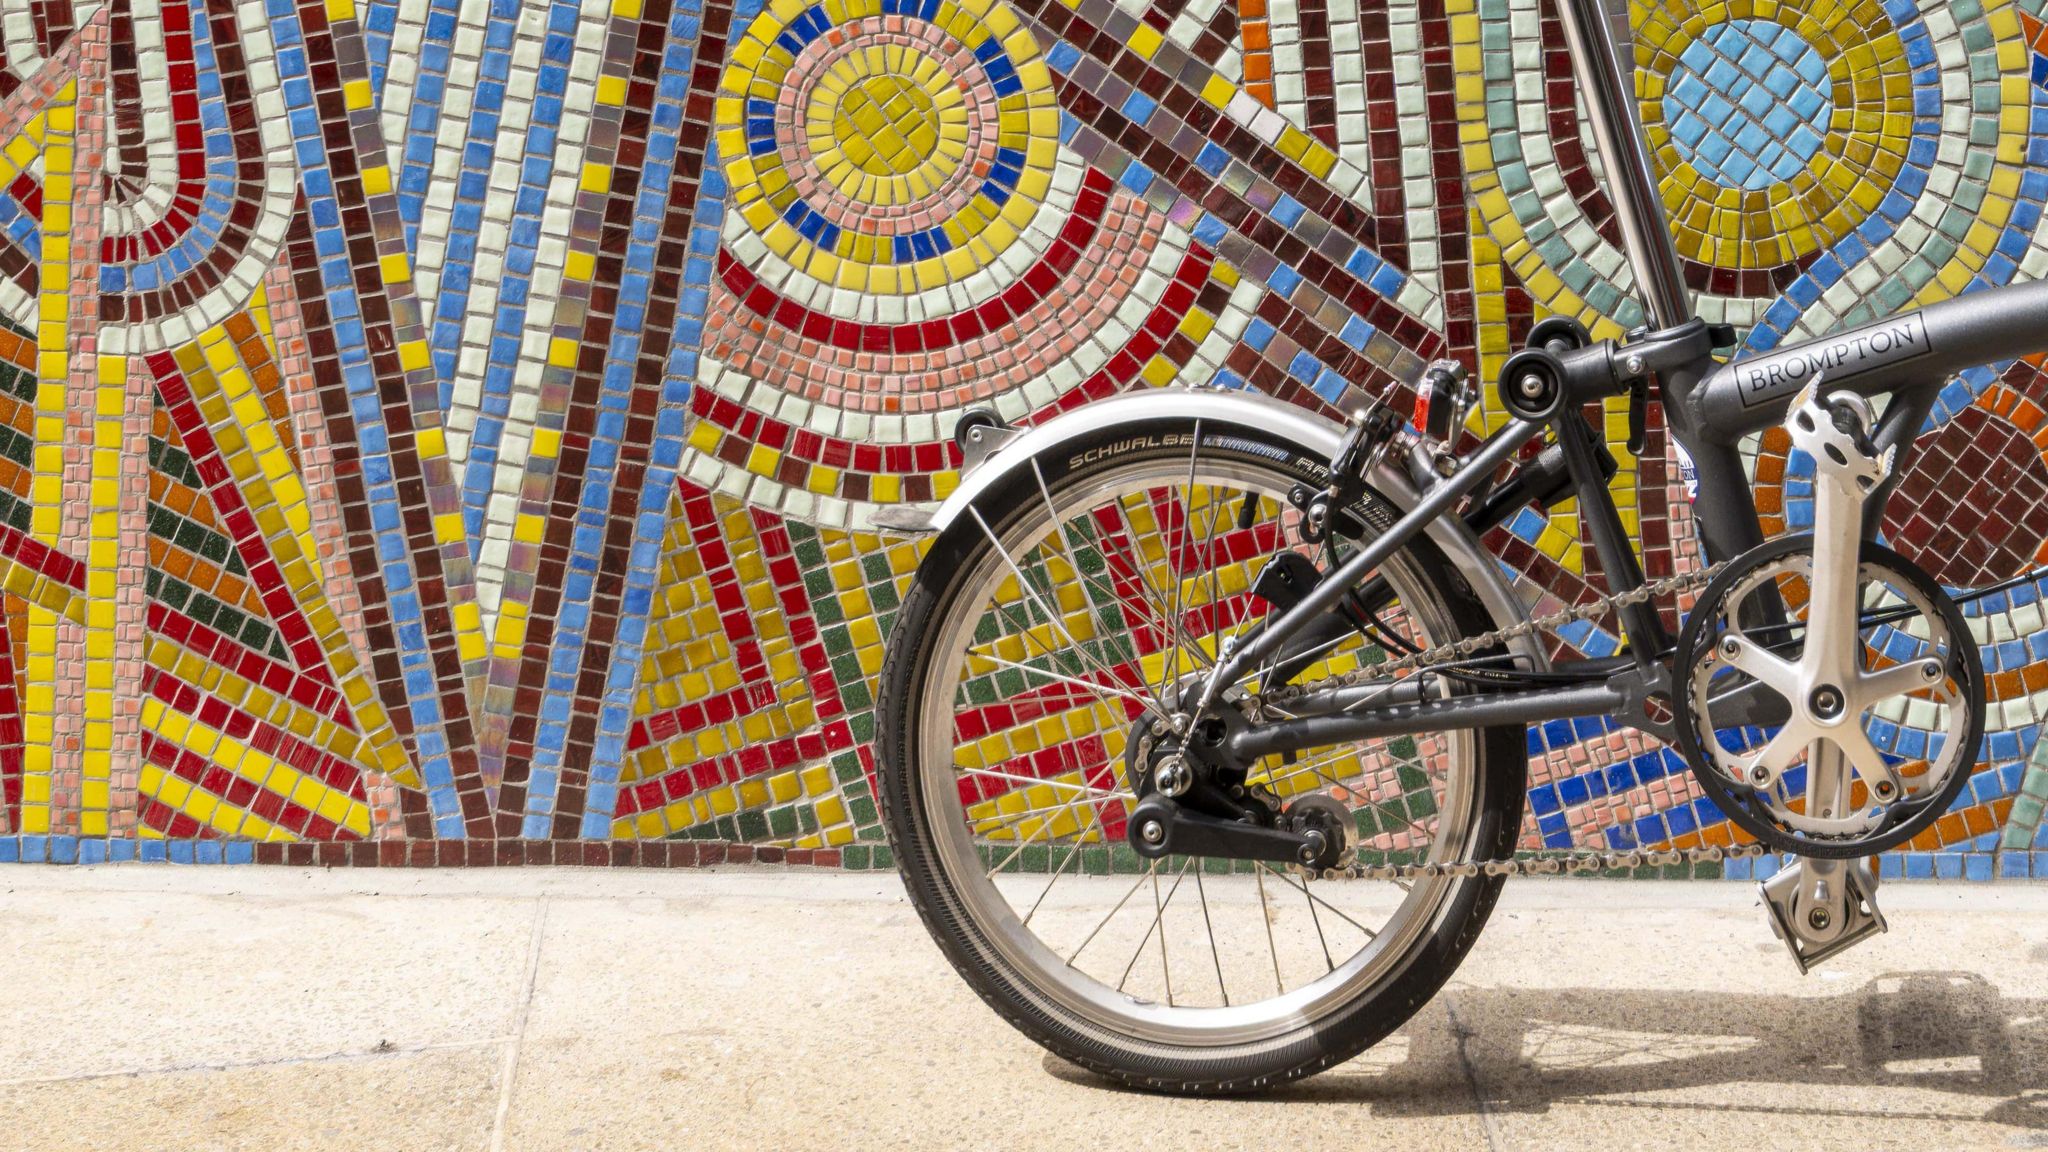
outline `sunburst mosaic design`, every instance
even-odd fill
[[[0,28],[0,859],[252,860],[374,864],[675,863],[744,858],[887,866],[873,786],[874,674],[921,546],[875,529],[881,509],[939,501],[959,483],[953,424],[979,405],[1029,424],[1115,392],[1185,383],[1257,390],[1330,414],[1403,390],[1427,360],[1451,355],[1490,376],[1538,318],[1572,314],[1608,336],[1641,322],[1550,0],[771,0],[110,1],[27,7]],[[1638,96],[1691,288],[1754,349],[2048,270],[2048,43],[2039,0],[1635,0],[1626,11]],[[2024,360],[1950,381],[1883,528],[1888,542],[1956,589],[1984,588],[2048,561],[2048,375]],[[2048,876],[2047,622],[2037,586],[1971,603],[1995,702],[1985,758],[1954,812],[1884,867],[1901,875]],[[1586,720],[1533,728],[1526,848],[1730,843],[1735,835],[1668,751],[1638,735]],[[1661,425],[1632,457],[1615,407],[1616,497],[1655,577],[1697,565],[1686,490]],[[1537,611],[1588,601],[1604,587],[1570,505],[1518,517],[1489,540]],[[1120,718],[1058,734],[969,700],[976,757],[1056,779],[1121,741]],[[1750,453],[1768,525],[1794,531],[1811,519],[1810,464],[1768,435]],[[1102,620],[1098,641],[1124,660],[1161,660],[1143,633]],[[1615,652],[1613,631],[1587,622],[1554,639],[1560,654]],[[968,798],[989,818],[1032,805],[1033,784]],[[1406,789],[1400,751],[1365,768]]]

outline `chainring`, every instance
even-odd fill
[[[1709,584],[1687,618],[1673,661],[1676,742],[1696,782],[1732,822],[1772,849],[1808,857],[1847,858],[1870,855],[1906,842],[1935,824],[1967,784],[1982,739],[1986,702],[1982,659],[1961,609],[1929,575],[1896,553],[1875,543],[1862,543],[1858,566],[1859,635],[1864,676],[1907,663],[1923,669],[1926,678],[1883,698],[1857,696],[1848,715],[1823,730],[1804,720],[1784,694],[1735,667],[1736,657],[1760,650],[1796,666],[1804,650],[1806,597],[1810,594],[1814,539],[1809,533],[1773,538],[1727,565]],[[1773,741],[1782,728],[1743,724],[1735,713],[1739,693],[1756,694],[1801,727],[1785,741]],[[1816,753],[1839,757],[1840,769],[1822,775],[1813,765]],[[1817,790],[1831,776],[1842,782],[1823,797]],[[1713,716],[1717,700],[1725,715],[1719,724]]]

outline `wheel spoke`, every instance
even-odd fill
[[[1191,535],[1197,460],[1199,452],[1201,424],[1196,420],[1189,454],[1186,491],[1181,501],[1180,521],[1182,549],[1167,552],[1166,574],[1172,581],[1172,618],[1177,622],[1183,621],[1183,588],[1187,581],[1182,569],[1181,558],[1192,551]],[[1178,661],[1167,665],[1164,674],[1170,676]],[[1168,699],[1169,682],[1162,690],[1161,699]]]
[[[1066,859],[1054,870],[1045,887],[1040,893],[1024,917],[1022,923],[1027,927],[1054,887],[1065,873],[1068,866],[1081,858],[1082,847],[1077,843],[1069,851]]]
[[[1001,862],[989,869],[987,874],[991,877],[1011,862],[1042,834],[1049,836],[1053,827],[1058,823],[1057,817],[1050,817],[1045,819],[1039,832],[1019,843]],[[1074,804],[1082,799],[1083,795],[1078,793],[1058,809],[1060,813],[1065,814],[1070,812]],[[1103,824],[1099,809],[1095,813],[1097,827],[1101,828]],[[1104,801],[1096,800],[1098,805]]]
[[[1303,893],[1310,903],[1312,908],[1319,905],[1361,932],[1370,940],[1377,938],[1378,933],[1372,929],[1368,928],[1338,908],[1312,893],[1306,885],[1295,878],[1273,868],[1264,861],[1259,861],[1260,866],[1280,879],[1291,884]],[[1319,936],[1321,930],[1318,923]]]
[[[1114,697],[1135,702],[1156,713],[1158,709],[1156,702],[1140,693],[1046,670],[1030,664],[1014,661],[983,651],[975,651],[979,644],[968,650],[969,659],[981,660],[1016,669],[1025,673],[1084,688],[1095,694],[1100,702],[1107,703]]]
[[[1153,882],[1153,892],[1157,909],[1155,913],[1155,925],[1159,931],[1159,945],[1162,973],[1162,982],[1168,1007],[1174,1006],[1173,988],[1168,953],[1167,933],[1163,924],[1159,922],[1163,916],[1163,905],[1159,905],[1158,881],[1155,874]],[[1191,857],[1189,864],[1184,864],[1181,876],[1185,876],[1187,869],[1192,862]],[[1180,881],[1177,877],[1174,888],[1177,890]]]
[[[1153,886],[1155,899],[1155,915],[1126,966],[1116,986],[1118,991],[1122,991],[1155,930],[1160,930],[1164,909],[1171,904],[1173,897],[1177,892],[1181,881],[1185,877],[1188,865],[1184,864],[1162,903],[1158,891],[1157,860],[1148,871]],[[1166,964],[1165,951],[1165,938],[1162,931],[1161,938],[1162,966]],[[1167,988],[1168,1002],[1171,1007],[1170,973]],[[1192,863],[1193,857],[1187,857],[1188,862]]]
[[[1090,798],[1085,794],[1077,794],[1075,797],[1059,802],[1000,813],[973,821],[977,827],[988,826],[994,829],[1008,828],[1031,818],[1049,813],[1056,817],[1071,811],[1078,800]],[[1095,798],[1091,801],[1097,804],[1106,803],[1107,799]]]
[[[1001,544],[977,508],[971,505],[969,510],[985,535],[1016,580],[1026,597],[1046,618],[1048,622],[1084,660],[1095,665],[1098,672],[1109,680],[1116,680],[1116,676],[1074,638],[1068,630],[1062,617],[1045,606],[1032,582]],[[1154,701],[1135,693],[1125,693],[1129,698],[1142,702],[1147,709],[1164,719],[1165,714]]]
[[[1043,472],[1035,458],[1032,462],[1035,479],[1050,522],[1055,526],[1051,536],[1059,541],[1061,554],[1073,571],[1099,622],[1105,614],[1093,591],[1106,591],[1112,598],[1118,609],[1117,615],[1121,617],[1129,602],[1117,593],[1113,583],[1104,589],[1099,580],[1090,580],[1066,535],[1071,529],[1068,523],[1063,523],[1052,501],[1044,479]],[[1174,643],[1164,621],[1142,597],[1140,601],[1154,629],[1160,631],[1167,647]]]
[[[1206,897],[1206,892],[1202,874],[1202,868],[1196,867],[1194,872],[1205,928],[1207,934],[1218,983],[1219,993],[1226,1007],[1230,1002],[1222,968],[1214,927]]]
[[[1219,589],[1218,568],[1215,562],[1214,549],[1223,512],[1229,502],[1220,490],[1211,488],[1209,530],[1205,542],[1202,564],[1208,585],[1207,609],[1211,634],[1220,648],[1225,627],[1221,617],[1222,603]]]
[[[1149,567],[1137,542],[1138,532],[1121,500],[1112,502],[1125,531],[1119,546],[1130,566],[1137,575],[1148,596],[1155,597],[1156,615],[1167,622],[1174,640],[1172,645],[1162,650],[1161,677],[1157,690],[1161,698],[1165,697],[1175,663],[1172,652],[1184,649],[1194,654],[1197,659],[1207,664],[1210,658],[1187,630],[1185,621],[1169,612],[1164,592],[1156,587],[1149,574]],[[1166,550],[1166,542],[1161,538],[1162,555]]]
[[[1140,874],[1125,893],[1072,953],[1065,958],[1065,964],[1070,967],[1078,957],[1145,882],[1148,877],[1156,875],[1158,860],[1153,860],[1145,873]]]
[[[1352,795],[1361,795],[1360,791],[1321,770],[1321,765],[1332,763],[1357,753],[1338,749],[1320,759],[1299,761],[1294,765],[1283,766],[1292,769],[1284,775],[1272,779],[1287,779],[1305,771],[1336,787],[1341,788]],[[1364,794],[1365,802],[1377,810],[1392,816],[1401,821],[1420,836],[1428,839],[1432,833],[1404,812],[1389,807],[1387,802],[1369,794]]]
[[[1063,804],[1055,804],[1014,814],[1010,820],[997,820],[996,828],[1011,828],[1041,812],[1051,812],[1051,816],[1042,816],[1039,831],[1024,837],[1008,855],[993,867],[988,867],[986,875],[993,875],[1006,867],[1042,836],[1051,842],[1051,837],[1062,816],[1073,814],[1073,806],[1086,798],[1094,808],[1092,815],[1096,821],[1096,829],[1104,833],[1104,840],[1108,840],[1108,831],[1102,819],[1102,807],[1114,799],[1122,799],[1122,793],[1097,789],[1087,789],[1087,791],[1077,791]],[[1075,835],[1075,845],[1079,845],[1082,839]],[[984,823],[978,820],[974,823],[977,828]],[[1055,781],[1040,781],[1040,783],[1055,783]]]
[[[1275,995],[1285,995],[1285,988],[1272,927],[1273,915],[1263,881],[1263,872],[1255,869],[1253,873],[1260,902],[1260,914],[1269,948],[1275,979]]]
[[[967,767],[955,765],[956,774],[982,776],[1029,785],[1040,785],[1058,789],[1076,790],[1102,797],[1121,798],[1129,794],[1120,790],[1105,790],[1088,785],[1072,783],[1055,779],[1025,776],[993,769]]]
[[[1042,835],[1049,839],[1061,816],[1070,815],[1075,805],[1086,798],[1095,806],[1092,814],[1097,829],[1103,831],[1107,840],[1106,824],[1102,816],[1101,805],[1122,797],[1121,792],[1109,792],[1084,786],[1072,786],[1077,790],[1064,804],[1049,806],[1054,815],[1043,818],[1039,831],[1023,840],[1001,861],[987,870],[986,875],[991,877],[1004,868]],[[1007,822],[1006,826],[1013,825],[1029,815]]]
[[[1307,904],[1321,949],[1326,961],[1326,971],[1334,971],[1335,963],[1330,952],[1327,937],[1324,932],[1316,908],[1316,897],[1308,891],[1305,884],[1298,886],[1307,900]],[[1265,866],[1261,861],[1261,867]]]

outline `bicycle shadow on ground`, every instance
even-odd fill
[[[1456,989],[1440,996],[1395,1037],[1347,1066],[1264,1095],[1273,1100],[1357,1101],[1387,1115],[1470,1114],[1481,1099],[1495,1113],[1540,1113],[1561,1102],[1637,1103],[1629,1098],[1653,1093],[1653,1106],[1861,1116],[1873,1112],[1819,1088],[1910,1089],[1953,1097],[1929,1119],[1971,1114],[1984,1121],[2048,1131],[2048,1000],[2007,998],[1975,972],[1930,970],[1884,974],[1842,994],[1807,996],[1598,989]],[[1048,1057],[1047,1069],[1064,1080],[1106,1088],[1106,1081]],[[1712,1103],[1700,1100],[1699,1088],[1723,1088]],[[1896,1119],[1912,1114],[1885,1103],[1883,1113]]]

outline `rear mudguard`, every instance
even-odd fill
[[[1067,445],[1113,427],[1170,418],[1201,422],[1205,428],[1246,427],[1281,439],[1313,459],[1327,461],[1336,453],[1343,431],[1338,424],[1302,408],[1259,394],[1173,388],[1135,392],[1093,402],[1026,430],[999,433],[1004,439],[992,453],[970,453],[971,464],[958,489],[928,516],[899,508],[876,522],[883,530],[944,533],[978,500],[1002,487],[1020,469],[1028,469],[1031,459],[1060,453]],[[1528,613],[1502,576],[1499,562],[1486,552],[1462,520],[1447,516],[1438,518],[1424,530],[1468,583],[1498,630],[1525,622]],[[1417,504],[1418,496],[1411,481],[1391,464],[1383,464],[1370,478],[1371,486],[1393,507],[1404,512]],[[1509,646],[1531,669],[1548,669],[1548,660],[1534,637],[1520,637]]]

